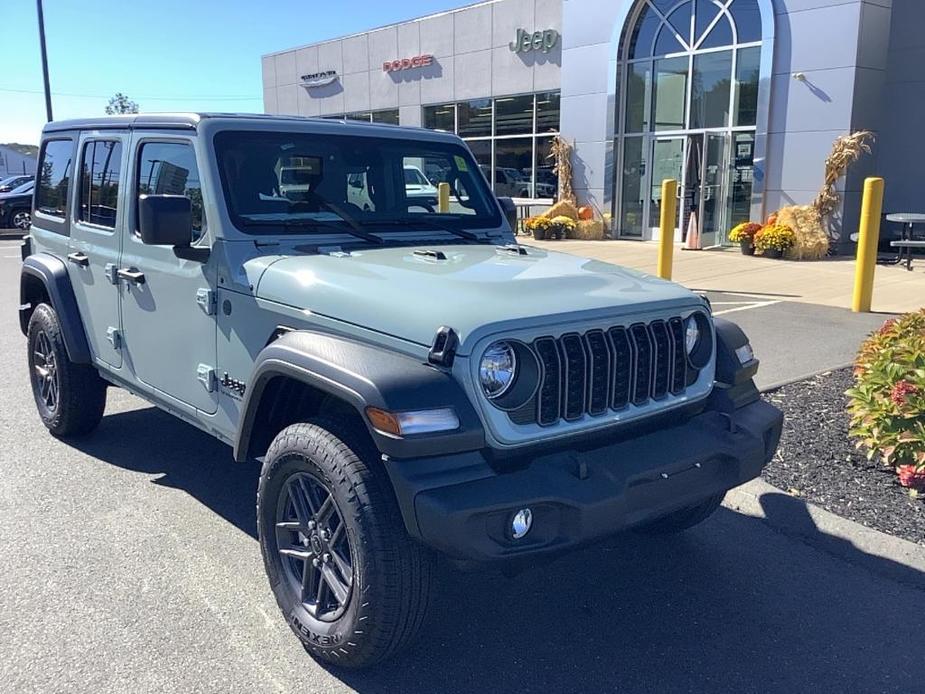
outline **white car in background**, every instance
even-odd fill
[[[437,206],[438,190],[418,167],[413,165],[405,165],[403,168],[406,196],[411,204],[419,203],[433,207]],[[348,201],[365,211],[374,210],[374,205],[369,195],[365,173],[353,173],[348,176]]]

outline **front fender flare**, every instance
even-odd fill
[[[256,424],[256,418],[265,388],[276,377],[286,377],[295,379],[345,402],[356,409],[381,453],[396,458],[410,458],[480,449],[485,446],[484,432],[480,420],[461,385],[448,373],[409,356],[347,338],[307,331],[294,331],[285,334],[265,347],[258,355],[248,385],[234,447],[235,460],[242,462],[249,457],[249,443]],[[461,426],[455,431],[398,438],[378,432],[370,424],[365,412],[368,405],[393,412],[448,407],[454,407]]]
[[[59,320],[68,357],[73,363],[88,364],[92,363],[92,357],[77,303],[65,263],[55,256],[44,252],[30,255],[24,259],[21,270],[20,289],[20,326],[24,336],[27,332],[28,322],[35,307],[27,289],[27,277],[35,278],[42,283]]]

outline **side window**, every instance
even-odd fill
[[[205,224],[201,186],[194,150],[188,143],[144,142],[141,147],[138,158],[138,178],[137,195],[146,194],[160,194],[183,195],[191,199],[194,236],[194,240],[198,240],[202,235]]]
[[[73,149],[73,143],[71,139],[63,140],[48,140],[43,147],[39,165],[36,198],[36,210],[45,214],[65,219],[71,171],[71,160]]]
[[[82,164],[78,213],[78,218],[82,221],[109,228],[115,228],[121,167],[121,141],[91,141],[85,143],[81,159]]]

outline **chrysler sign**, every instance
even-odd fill
[[[301,76],[302,84],[300,85],[308,89],[328,85],[332,83],[339,77],[335,70],[327,70]]]

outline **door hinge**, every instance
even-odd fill
[[[114,285],[118,284],[119,279],[117,273],[118,268],[116,264],[112,263],[106,263],[104,267],[104,272],[107,279],[110,283]]]
[[[207,288],[201,288],[197,291],[196,298],[196,302],[205,313],[207,315],[212,315],[215,313],[216,303],[215,291]]]
[[[214,368],[208,365],[203,364],[199,364],[197,371],[197,378],[204,386],[207,392],[214,392],[216,387],[216,377]]]
[[[107,339],[114,349],[118,350],[121,349],[122,340],[121,339],[121,333],[117,328],[110,326],[106,330]]]

